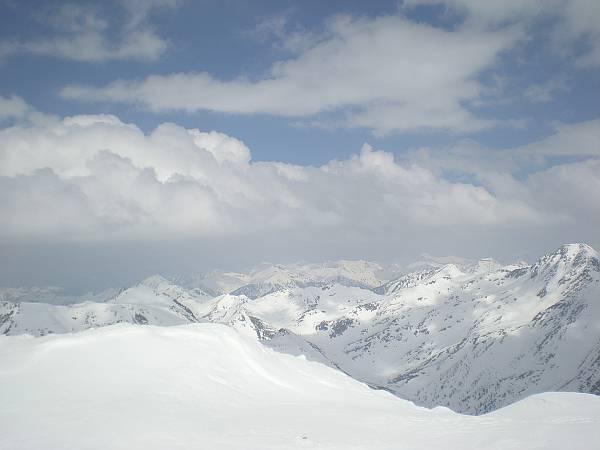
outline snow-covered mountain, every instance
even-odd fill
[[[229,285],[230,293],[215,296],[211,288],[181,287],[162,277],[152,277],[103,303],[88,302],[69,306],[56,306],[39,303],[0,303],[0,333],[12,335],[26,333],[37,335],[75,331],[122,322],[138,324],[173,325],[195,322],[213,322],[226,324],[280,352],[299,355],[340,370],[361,381],[429,407],[443,405],[463,413],[480,414],[496,409],[532,394],[548,391],[573,391],[600,394],[600,261],[597,251],[584,244],[570,244],[546,255],[532,265],[520,263],[504,266],[490,259],[479,261],[458,261],[415,266],[418,270],[385,282],[385,266],[361,262],[344,262],[320,265],[264,266],[245,276],[228,275],[227,281],[238,280],[243,286]]]
[[[443,405],[462,412],[480,414],[500,407],[531,394],[551,390],[570,390],[600,394],[600,265],[597,252],[583,244],[565,246],[543,257],[531,267],[510,266],[494,270],[470,270],[465,273],[452,264],[433,270],[402,277],[384,290],[384,295],[337,285],[280,291],[257,299],[247,305],[247,310],[273,326],[284,328],[303,337],[338,367],[360,380],[391,390],[400,396],[427,406]]]
[[[118,289],[110,289],[97,293],[88,293],[81,295],[74,295],[66,293],[61,287],[44,286],[42,287],[19,287],[15,288],[7,287],[0,287],[0,302],[5,302],[18,303],[23,302],[44,303],[60,305],[66,305],[87,302],[103,302],[117,295],[119,291]]]
[[[592,448],[600,439],[600,397],[571,393],[546,393],[531,397],[487,415],[475,417],[457,414],[445,408],[423,409],[381,390],[373,390],[340,372],[314,362],[269,350],[230,327],[214,324],[197,324],[178,327],[139,327],[122,324],[74,334],[47,336],[35,339],[24,336],[0,338],[0,448],[13,450],[56,449],[121,449],[134,450],[206,448],[211,449],[285,449],[309,448],[342,449],[516,449],[530,448],[582,450]]]
[[[250,298],[255,298],[284,289],[336,283],[348,286],[357,286],[369,289],[376,288],[386,281],[396,277],[403,272],[403,268],[394,264],[386,264],[364,261],[339,260],[325,263],[271,264],[262,264],[246,273],[215,271],[194,276],[182,277],[172,277],[172,281],[188,288],[198,287],[217,294],[233,293],[237,295],[245,295]]]
[[[54,305],[41,302],[20,302],[8,301],[0,302],[0,334],[12,335],[27,334],[38,336],[55,333],[77,332],[90,328],[110,325],[123,322],[137,324],[176,325],[199,321],[192,310],[195,306],[211,297],[199,289],[187,290],[173,284],[161,276],[153,276],[132,287],[122,290],[103,302],[87,301],[70,305]]]

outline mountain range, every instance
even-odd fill
[[[320,264],[263,265],[248,273],[217,272],[191,277],[152,276],[133,286],[79,298],[62,296],[52,289],[0,289],[0,335],[30,334],[36,336],[74,332],[121,323],[167,326],[209,322],[224,324],[278,352],[298,355],[334,368],[376,389],[384,390],[426,407],[444,406],[458,412],[477,415],[487,413],[534,394],[550,391],[569,391],[600,395],[600,259],[598,253],[586,244],[567,244],[543,256],[533,264],[519,263],[504,265],[492,259],[477,261],[432,259],[405,267],[360,261],[342,261]]]

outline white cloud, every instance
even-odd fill
[[[532,175],[528,183],[535,198],[547,208],[553,208],[570,222],[581,221],[580,226],[589,226],[600,230],[600,209],[598,199],[600,199],[600,158],[596,158],[574,163],[557,165],[546,170]]]
[[[511,22],[520,21],[525,18],[529,18],[555,9],[563,0],[514,0],[492,1],[466,0],[403,0],[403,6],[409,8],[415,7],[421,5],[445,5],[446,7],[464,14],[468,26],[485,27],[496,26]]]
[[[568,156],[591,157],[600,158],[600,119],[594,119],[592,120],[570,124],[559,123],[555,124],[555,132],[550,136],[542,141],[536,142],[518,148],[513,152],[518,155],[525,155],[532,159],[539,157],[558,156]]]
[[[581,66],[600,66],[600,23],[598,19],[600,16],[600,2],[593,0],[571,0],[566,3],[566,20],[560,24],[557,34],[555,38],[560,46],[565,40],[569,43],[579,40],[583,40],[587,48],[583,53],[578,56],[576,63]]]
[[[153,10],[162,9],[176,9],[184,0],[118,0],[119,3],[129,12],[130,16],[128,27],[135,28],[144,24],[148,16]]]
[[[17,96],[13,95],[5,97],[0,96],[0,121],[5,119],[18,118],[22,118],[28,112],[29,108],[26,102],[21,98]]]
[[[115,59],[154,60],[161,56],[167,48],[167,41],[156,33],[147,22],[147,16],[152,9],[159,7],[174,7],[178,3],[172,0],[141,1],[123,0],[122,5],[127,15],[126,23],[116,34],[118,38],[114,39],[114,31],[109,31],[109,21],[99,14],[98,9],[93,6],[67,3],[56,7],[44,8],[35,14],[38,21],[51,28],[53,32],[47,37],[31,40],[15,38],[0,42],[0,58],[23,53],[50,56],[87,62],[97,62]]]
[[[554,133],[538,141],[512,149],[496,150],[483,148],[473,141],[464,141],[448,148],[438,149],[423,149],[405,153],[402,159],[403,164],[415,164],[430,170],[438,176],[450,178],[480,186],[497,198],[517,199],[545,214],[549,221],[572,223],[575,230],[580,227],[600,225],[600,207],[596,204],[600,178],[595,171],[600,163],[600,119],[571,124],[557,124]]]
[[[564,79],[558,78],[553,78],[543,83],[529,86],[523,93],[523,96],[531,102],[540,103],[546,103],[552,101],[557,93],[567,91],[571,89]]]
[[[581,160],[600,159],[600,118],[588,121],[571,124],[556,123],[553,133],[542,139],[525,145],[510,149],[494,150],[484,148],[471,140],[465,140],[449,147],[434,149],[423,148],[415,151],[405,152],[402,161],[418,164],[437,173],[450,172],[476,178],[478,183],[485,183],[487,179],[493,179],[504,174],[511,176],[515,173],[544,171],[555,164],[560,165],[570,160],[576,159]]]
[[[281,13],[260,18],[253,29],[247,31],[244,34],[263,43],[271,43],[274,48],[294,54],[300,53],[314,46],[319,42],[324,40],[330,36],[326,33],[319,33],[308,30],[304,27],[299,25],[291,20],[293,13],[293,9],[289,9]]]
[[[221,80],[207,73],[179,73],[162,76],[154,75],[140,81],[116,81],[104,87],[68,86],[62,90],[62,96],[71,99],[136,103],[153,111],[178,110],[192,111],[207,110],[238,114],[266,113],[291,117],[309,118],[321,114],[332,114],[334,118],[320,119],[327,126],[358,126],[370,128],[381,134],[400,131],[439,128],[458,132],[473,131],[494,125],[492,121],[475,118],[466,105],[481,96],[483,86],[476,80],[479,74],[493,66],[499,53],[513,45],[520,34],[512,29],[490,32],[471,30],[447,31],[422,24],[413,23],[399,16],[359,19],[339,16],[329,22],[324,38],[292,58],[274,63],[266,77],[256,80],[241,78]]]
[[[162,124],[149,134],[110,115],[92,115],[17,124],[0,130],[0,240],[39,239],[52,241],[150,241],[167,238],[205,238],[259,235],[268,242],[270,234],[314,233],[316,240],[345,237],[348,245],[388,236],[412,236],[427,230],[454,229],[517,230],[552,227],[567,224],[575,229],[582,223],[600,226],[598,165],[600,160],[598,121],[558,126],[555,135],[532,145],[503,152],[482,149],[473,144],[446,150],[412,152],[400,159],[366,145],[359,153],[346,160],[332,161],[321,167],[299,166],[277,162],[251,162],[249,149],[240,141],[221,133],[186,129],[171,123]],[[574,163],[550,161],[533,167],[530,161],[551,156],[578,156],[584,159]],[[518,175],[525,167],[533,173]],[[457,172],[470,177],[456,177]]]
[[[600,158],[600,118],[571,124],[556,123],[552,134],[538,141],[514,148],[493,151],[482,147],[472,140],[465,140],[455,145],[446,148],[432,149],[423,148],[412,152],[406,152],[402,159],[420,164],[437,171],[444,170],[452,170],[476,175],[484,172],[504,172],[511,173],[526,170],[532,171],[544,168],[554,163],[552,158]]]
[[[543,24],[543,31],[544,38],[550,37],[555,49],[566,55],[574,58],[576,65],[583,67],[600,66],[600,23],[598,19],[600,15],[600,3],[596,0],[515,0],[493,1],[467,0],[404,0],[403,5],[409,8],[425,4],[440,4],[465,15],[465,26],[486,29],[494,28],[507,23],[518,23],[529,25],[534,21],[543,18],[552,20]]]
[[[99,15],[97,10],[92,7],[88,6],[67,3],[53,8],[44,8],[36,11],[35,16],[38,22],[45,24],[57,30],[62,30],[75,33],[89,31],[89,30],[102,31],[108,27],[108,22]]]

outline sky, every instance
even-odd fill
[[[600,53],[600,2],[593,0],[509,0],[301,1],[117,0],[104,2],[0,1],[0,285],[56,285],[79,291],[124,285],[151,274],[193,273],[214,269],[239,270],[264,261],[279,262],[354,259],[407,262],[428,254],[530,260],[566,242],[586,242],[600,249]]]

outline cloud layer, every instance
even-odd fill
[[[0,130],[0,240],[36,240],[56,242],[82,242],[149,241],[168,238],[204,238],[259,235],[268,239],[269,233],[315,232],[323,239],[333,235],[347,239],[349,246],[354,238],[368,239],[444,229],[516,230],[536,228],[600,226],[600,121],[558,126],[555,134],[543,141],[512,150],[491,151],[466,142],[449,149],[425,149],[406,151],[399,156],[373,149],[367,144],[349,159],[330,162],[320,167],[299,166],[277,162],[252,162],[250,151],[240,140],[214,131],[205,132],[164,122],[149,134],[110,115],[84,115],[31,121],[26,117],[16,124]],[[4,100],[19,105],[18,97]]]
[[[60,92],[64,98],[83,101],[131,103],[156,113],[168,111],[213,111],[234,114],[268,114],[292,118],[299,124],[327,128],[337,127],[366,128],[378,135],[439,130],[466,134],[497,126],[515,126],[523,123],[520,117],[498,118],[482,109],[501,93],[490,79],[502,82],[502,67],[508,59],[519,67],[519,52],[535,40],[539,52],[547,52],[564,61],[565,71],[600,66],[600,27],[594,18],[600,14],[599,3],[593,0],[572,0],[485,2],[466,0],[409,0],[402,3],[399,14],[376,17],[335,16],[327,20],[321,32],[295,28],[289,25],[289,13],[268,18],[258,24],[255,35],[260,41],[273,40],[275,47],[284,51],[289,58],[276,61],[262,73],[252,77],[243,76],[224,78],[205,71],[191,71],[148,76],[136,80],[118,79],[104,86],[68,85]],[[569,90],[566,81],[558,76],[521,89],[525,100],[532,102],[549,102],[555,92]],[[424,5],[443,5],[453,18],[442,16],[437,26],[410,20],[401,14],[411,12]]]
[[[332,19],[320,39],[310,38],[310,43],[293,57],[273,64],[266,75],[257,79],[238,78],[231,80],[219,79],[206,72],[150,76],[140,81],[115,81],[104,87],[66,86],[61,94],[68,99],[99,101],[132,102],[154,111],[182,110],[189,111],[207,110],[238,114],[265,113],[284,116],[305,118],[324,113],[341,113],[320,122],[325,126],[366,127],[382,134],[401,131],[425,129],[445,129],[461,132],[474,131],[494,125],[493,121],[475,117],[466,105],[480,96],[482,88],[476,77],[495,63],[499,53],[513,45],[520,34],[512,29],[493,32],[482,32],[468,29],[452,32],[409,21],[399,16],[360,19],[342,16]]]
[[[574,59],[575,64],[582,67],[600,66],[600,25],[597,19],[600,15],[600,2],[593,0],[516,0],[492,1],[466,0],[405,0],[403,4],[408,8],[426,4],[432,5],[444,5],[450,10],[463,14],[467,25],[482,29],[496,28],[504,24],[517,22],[530,25],[532,21],[551,19],[545,22],[543,29],[544,34],[550,38],[556,50],[567,54]]]
[[[126,16],[123,26],[116,28],[101,13],[98,7],[84,3],[78,4],[68,3],[57,6],[39,8],[34,18],[49,29],[48,36],[32,40],[15,37],[0,43],[0,59],[19,54],[41,55],[86,62],[100,62],[110,60],[156,60],[167,50],[167,41],[156,33],[148,23],[146,19],[149,12],[154,8],[176,7],[178,0],[121,0],[117,2]]]

